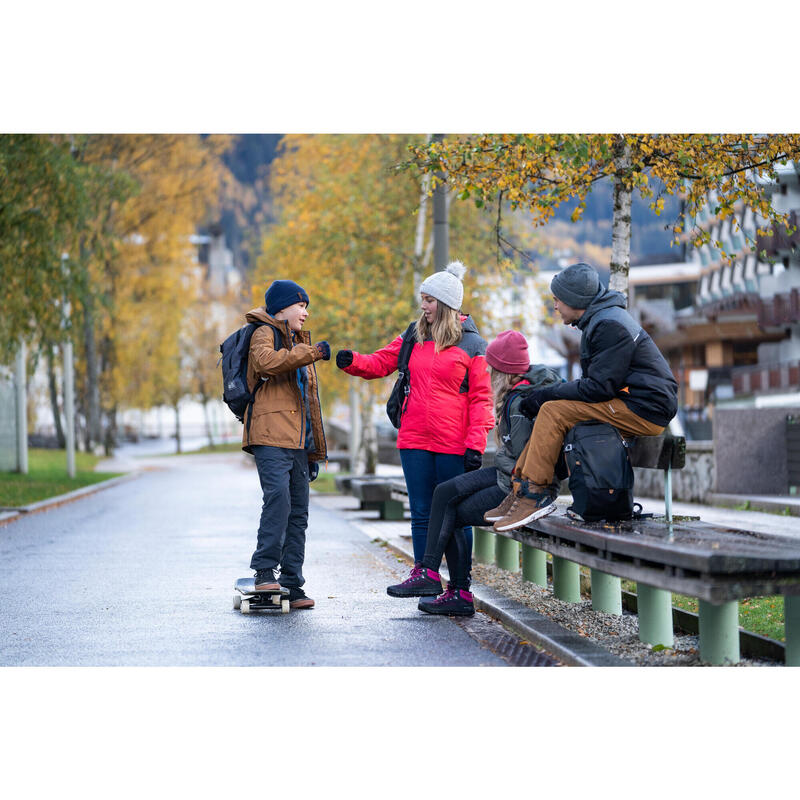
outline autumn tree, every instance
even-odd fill
[[[711,233],[695,224],[698,212],[710,203],[713,214],[734,220],[734,233],[741,230],[735,213],[743,206],[750,208],[766,223],[788,225],[786,217],[774,210],[759,185],[776,178],[776,167],[800,156],[800,134],[486,134],[482,135],[446,137],[440,142],[411,146],[412,159],[403,166],[414,165],[424,174],[445,173],[447,182],[462,201],[470,197],[479,207],[493,201],[529,211],[533,225],[545,225],[562,203],[575,202],[572,220],[580,219],[586,197],[598,180],[612,180],[614,197],[609,287],[627,294],[630,253],[630,214],[632,193],[637,190],[656,214],[662,213],[665,193],[682,196],[684,209],[670,223],[675,243],[685,232],[696,247],[709,242]],[[723,242],[715,240],[714,245],[728,258]]]
[[[253,300],[261,306],[265,287],[274,279],[289,277],[307,287],[311,298],[308,327],[317,339],[329,339],[334,350],[346,348],[369,353],[396,337],[419,312],[416,282],[422,269],[433,270],[423,245],[428,237],[417,229],[421,186],[410,174],[396,175],[392,166],[404,157],[409,142],[424,144],[424,138],[389,135],[286,136],[272,168],[271,185],[277,221],[264,238],[263,251],[254,274]],[[451,230],[451,254],[462,259],[470,267],[465,286],[465,308],[479,276],[493,267],[490,227],[474,209],[469,213],[473,224],[455,223]],[[321,365],[323,400],[346,396],[351,387],[360,393],[361,429],[369,439],[373,434],[372,411],[375,402],[388,396],[388,381],[355,382],[337,370]]]
[[[124,174],[133,186],[127,197],[99,205],[82,250],[93,288],[83,298],[86,356],[84,379],[88,394],[95,392],[103,396],[103,411],[107,420],[107,448],[115,436],[117,408],[147,408],[166,403],[175,409],[185,390],[186,375],[182,373],[181,329],[186,311],[197,292],[190,235],[206,218],[215,199],[221,172],[220,157],[228,139],[190,135],[136,135],[88,135],[79,142],[81,160]],[[103,245],[111,236],[112,246]]]

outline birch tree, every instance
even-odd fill
[[[632,192],[638,191],[658,216],[664,208],[664,194],[681,195],[685,205],[677,218],[669,222],[675,244],[684,234],[696,248],[711,241],[711,232],[696,225],[697,214],[714,198],[710,211],[721,219],[732,218],[735,232],[743,232],[734,212],[743,207],[751,208],[767,225],[788,225],[786,216],[777,212],[760,189],[762,183],[776,179],[776,166],[800,158],[800,134],[485,134],[470,136],[446,136],[444,141],[411,146],[411,158],[400,166],[412,166],[431,176],[444,170],[451,188],[462,201],[470,197],[479,208],[493,201],[529,211],[533,226],[546,225],[561,204],[574,200],[573,222],[581,218],[587,195],[598,180],[611,180],[614,184],[614,216],[612,228],[611,287],[627,294],[630,253],[630,212]],[[725,258],[731,258],[722,241],[712,242]],[[658,191],[653,188],[654,178],[661,182]]]

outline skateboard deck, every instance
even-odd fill
[[[289,598],[289,589],[282,587],[278,591],[262,592],[256,592],[254,577],[241,578],[236,581],[235,588],[237,592],[233,599],[233,607],[245,614],[263,610],[278,610],[284,613],[288,613],[290,609]]]

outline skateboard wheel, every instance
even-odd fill
[[[284,613],[288,613],[290,609],[290,605],[289,600],[285,599],[281,601],[281,612]]]
[[[250,610],[250,600],[242,600],[240,609],[243,614],[247,614],[251,613]]]
[[[281,601],[281,595],[279,594],[274,594],[270,596],[270,600],[273,604],[278,605]]]
[[[241,606],[242,600],[241,594],[238,594],[233,597],[233,608],[238,610]]]

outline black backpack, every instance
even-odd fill
[[[408,367],[412,350],[416,340],[416,322],[412,322],[403,334],[403,341],[398,356],[398,376],[386,405],[387,415],[395,428],[399,429],[402,416],[410,389],[410,381]]]
[[[609,424],[597,421],[585,421],[577,424],[567,432],[564,442],[564,455],[569,475],[569,487],[574,501],[568,510],[588,522],[628,520],[633,517],[633,497],[634,475],[628,450],[628,443],[623,439],[618,430]]]
[[[234,332],[220,345],[223,387],[223,400],[239,421],[244,422],[245,411],[254,403],[256,391],[268,379],[263,377],[252,393],[247,388],[247,368],[250,345],[254,331],[266,323],[254,322],[245,325]],[[273,331],[275,351],[282,347],[282,337],[277,329],[270,325]]]

